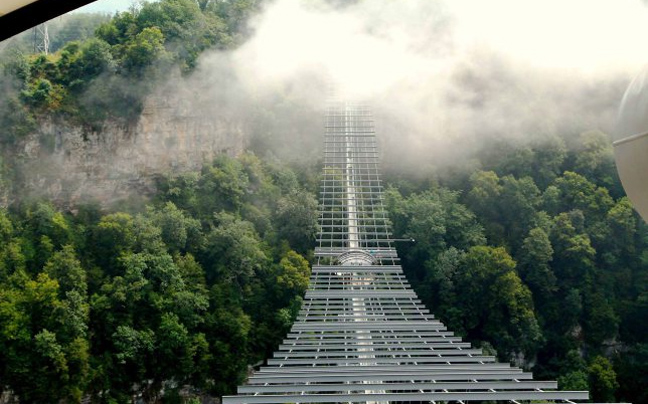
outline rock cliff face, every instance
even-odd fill
[[[188,104],[171,97],[156,96],[147,100],[140,118],[136,124],[128,126],[107,122],[101,130],[96,132],[52,120],[42,122],[38,131],[25,139],[18,147],[18,153],[21,193],[46,197],[60,205],[70,207],[87,200],[97,200],[106,206],[134,194],[150,194],[154,189],[156,176],[198,169],[221,153],[235,155],[243,151],[247,143],[242,120],[224,115],[214,116],[193,113]]]

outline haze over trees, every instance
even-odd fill
[[[179,392],[185,385],[213,395],[230,394],[245,377],[249,366],[269,357],[289,328],[298,311],[307,283],[317,225],[317,162],[296,166],[272,159],[272,144],[263,133],[254,133],[253,150],[235,158],[222,156],[195,172],[161,176],[146,206],[131,204],[106,209],[90,202],[66,211],[46,200],[22,198],[0,211],[0,391],[12,391],[23,402],[77,402],[89,394],[94,402],[126,402],[139,393],[146,401],[183,402]],[[513,360],[533,370],[538,379],[558,379],[561,389],[591,389],[594,401],[648,402],[648,280],[648,227],[634,212],[617,179],[608,136],[592,130],[576,136],[560,133],[533,144],[492,143],[477,152],[468,167],[416,177],[388,171],[386,200],[396,237],[413,237],[417,242],[397,245],[408,278],[427,306],[451,329],[506,361]],[[172,70],[190,74],[203,50],[235,48],[249,34],[244,23],[259,5],[256,1],[163,0],[108,18],[81,19],[67,28],[73,41],[57,44],[52,55],[19,55],[3,58],[2,80],[4,93],[0,105],[0,143],[3,147],[0,185],[18,194],[20,173],[13,171],[11,147],[47,118],[54,117],[97,128],[105,121],[129,122],[138,118],[145,95]]]
[[[535,146],[496,144],[483,151],[479,170],[469,170],[439,178],[431,186],[429,181],[398,179],[388,191],[387,196],[396,234],[416,238],[416,244],[404,244],[400,249],[408,277],[423,300],[448,326],[475,341],[487,342],[503,361],[525,358],[539,378],[558,378],[563,389],[591,388],[594,401],[621,399],[644,402],[648,397],[636,387],[645,383],[646,365],[642,358],[646,342],[646,331],[641,320],[648,314],[645,302],[647,269],[645,259],[647,226],[636,214],[620,188],[613,162],[611,142],[602,132],[585,132],[575,140],[569,149],[560,138]],[[549,159],[551,171],[530,169]]]
[[[242,23],[256,8],[256,1],[236,0],[223,2],[183,0],[146,3],[129,11],[118,13],[110,19],[96,15],[83,18],[72,15],[65,17],[64,22],[55,23],[53,53],[49,55],[29,55],[25,45],[19,40],[4,52],[3,86],[5,91],[4,101],[0,106],[0,122],[3,126],[1,141],[11,143],[34,128],[34,119],[44,115],[61,117],[73,122],[98,128],[106,118],[130,123],[139,116],[144,98],[160,78],[178,70],[185,73],[195,68],[197,58],[205,49],[226,49],[240,43],[246,34]],[[75,39],[65,43],[56,42],[67,37]],[[88,35],[88,30],[94,30],[94,35]]]

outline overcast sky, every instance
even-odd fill
[[[78,12],[96,12],[113,13],[116,11],[123,11],[128,9],[132,4],[136,4],[139,0],[99,0],[92,3],[75,11]]]

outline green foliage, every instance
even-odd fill
[[[615,357],[614,365],[619,385],[617,399],[631,401],[638,403],[645,403],[648,399],[648,389],[645,388],[648,384],[648,344],[637,344],[627,351]]]
[[[87,311],[84,318],[84,304],[78,301],[82,296],[68,292],[65,297],[61,296],[58,282],[42,272],[32,281],[24,273],[15,272],[0,293],[0,343],[1,351],[0,355],[3,379],[22,400],[42,402],[54,399],[74,398],[78,399],[86,387],[88,380],[88,345],[84,328],[75,323],[87,321]]]
[[[85,89],[92,80],[103,73],[112,71],[114,64],[109,45],[105,42],[99,39],[90,39],[82,43],[74,42],[69,43],[61,50],[59,59],[56,63],[58,70],[56,78],[58,82],[68,87],[68,89],[76,94]]]
[[[532,354],[542,339],[541,333],[534,314],[531,293],[516,274],[514,261],[504,249],[480,246],[470,248],[462,258],[452,280],[455,290],[456,301],[445,303],[464,314],[458,319],[457,330],[465,332],[473,339],[492,341],[504,354],[519,353]]]
[[[305,253],[312,248],[317,232],[319,231],[317,211],[318,204],[316,199],[309,192],[296,190],[279,199],[277,203],[277,210],[274,217],[280,238],[286,240],[292,248],[301,253]]]
[[[1,101],[0,99],[0,143],[5,144],[12,144],[34,130],[36,126],[36,122],[33,113],[28,106],[24,104],[21,96],[25,83],[30,80],[30,65],[26,57],[21,53],[15,53],[4,61],[0,75],[0,87],[4,93]]]
[[[612,367],[612,365],[606,358],[599,356],[595,356],[591,362],[588,368],[592,399],[597,402],[611,402],[615,400],[615,391],[619,386],[616,378],[616,374]]]
[[[164,75],[174,68],[186,73],[194,69],[201,53],[209,49],[224,49],[235,45],[236,31],[245,25],[241,23],[256,9],[254,3],[242,2],[222,2],[216,6],[200,5],[194,0],[162,0],[154,2],[145,2],[141,6],[108,18],[102,15],[72,14],[50,23],[53,41],[50,55],[21,56],[31,50],[27,39],[23,34],[11,48],[18,56],[11,57],[3,70],[6,77],[0,77],[0,84],[9,83],[12,87],[4,102],[0,102],[0,123],[5,131],[0,138],[4,142],[12,143],[35,129],[32,116],[52,113],[100,131],[103,121],[110,118],[131,124],[139,115],[144,98]],[[232,18],[231,24],[226,23],[223,18]],[[2,51],[1,56],[7,56],[9,51]]]
[[[527,176],[518,179],[511,174],[500,178],[494,171],[480,171],[470,176],[471,188],[467,196],[468,206],[478,213],[484,225],[487,238],[495,244],[501,244],[512,240],[511,247],[516,250],[521,247],[520,242],[531,229],[539,224],[536,214],[541,201],[540,192],[533,179]]]
[[[573,166],[574,171],[578,172],[589,178],[595,179],[596,183],[607,188],[616,189],[614,182],[618,182],[616,171],[614,168],[614,159],[611,139],[605,134],[599,131],[589,131],[582,133],[579,137],[579,143],[576,147],[577,152],[574,159]]]
[[[164,36],[158,27],[153,27],[144,29],[135,36],[134,40],[125,47],[123,59],[123,65],[125,69],[138,75],[143,74],[143,70],[159,59],[164,56]]]
[[[298,296],[304,294],[308,287],[310,272],[309,263],[300,255],[293,251],[288,251],[284,257],[282,257],[279,264],[280,270],[277,276],[278,295]]]
[[[74,215],[62,212],[48,202],[36,201],[12,207],[11,213],[0,209],[0,379],[26,402],[77,401],[88,394],[99,400],[122,402],[135,393],[153,402],[161,393],[188,384],[216,394],[230,393],[246,376],[248,364],[263,358],[279,343],[299,310],[309,275],[309,261],[290,248],[274,226],[282,226],[281,234],[298,234],[304,221],[282,223],[270,217],[289,201],[293,209],[312,221],[317,209],[313,196],[300,188],[296,180],[275,185],[275,179],[298,177],[286,166],[268,165],[250,154],[237,159],[223,156],[201,171],[162,181],[158,198],[140,214],[101,211],[84,206]],[[307,201],[306,206],[299,206],[298,201]]]
[[[23,91],[22,96],[25,103],[34,108],[51,109],[56,109],[62,98],[52,83],[48,80],[44,78],[39,78],[28,86],[27,90]]]
[[[245,377],[248,365],[268,356],[296,316],[308,278],[308,258],[316,230],[317,203],[313,195],[319,168],[304,167],[298,172],[276,161],[269,163],[248,153],[236,159],[222,155],[202,170],[161,178],[152,204],[139,214],[116,212],[65,214],[47,202],[26,203],[0,213],[0,380],[26,402],[77,401],[86,393],[98,401],[123,402],[138,394],[152,402],[163,388],[166,401],[177,400],[177,386],[188,384],[219,394],[230,393]],[[418,181],[407,177],[385,192],[396,238],[413,238],[415,242],[398,244],[405,269],[420,296],[450,327],[505,359],[524,355],[542,378],[558,378],[561,389],[592,389],[593,400],[647,401],[648,328],[642,320],[648,316],[648,227],[636,216],[617,179],[608,135],[593,130],[565,139],[553,135],[525,144],[495,142],[474,159],[477,170]],[[144,97],[172,70],[191,73],[204,50],[235,47],[247,35],[246,20],[262,3],[255,0],[160,0],[108,17],[64,17],[50,55],[27,55],[28,47],[15,47],[12,57],[5,57],[0,78],[0,144],[12,146],[34,131],[41,116],[63,118],[99,131],[107,118],[131,124],[139,117]],[[256,126],[258,151],[267,146],[273,133],[264,123]],[[6,186],[5,168],[13,163],[4,158],[0,189]],[[300,107],[286,100],[282,108],[295,110]],[[611,346],[623,348],[611,355]]]
[[[558,378],[558,385],[561,390],[574,391],[585,391],[589,390],[588,377],[587,373],[581,370],[577,370],[566,374]]]
[[[550,266],[553,259],[554,251],[547,232],[540,228],[534,228],[529,231],[528,236],[524,239],[520,254],[520,264],[519,271],[524,281],[537,298],[548,297],[557,290],[557,279]]]
[[[208,283],[212,283],[218,279],[244,286],[267,264],[267,257],[252,223],[237,218],[233,215],[225,212],[215,214],[216,225],[206,236],[206,244],[204,253],[208,261],[213,263],[211,267],[206,268],[206,272]]]
[[[249,178],[246,174],[241,163],[242,162],[223,156],[216,159],[213,165],[204,168],[199,185],[203,194],[211,194],[214,198],[202,198],[203,205],[199,207],[204,214],[212,214],[220,211],[224,209],[231,210],[239,210],[241,206],[245,192],[249,184]]]
[[[161,209],[157,210],[149,209],[148,215],[154,224],[161,229],[161,235],[162,239],[168,248],[174,251],[182,252],[187,251],[188,248],[197,252],[202,244],[201,233],[201,226],[198,220],[188,217],[171,202],[167,202]]]
[[[60,293],[65,296],[67,294],[73,292],[83,295],[87,294],[86,274],[77,258],[72,245],[65,245],[63,249],[54,253],[45,265],[43,269],[49,277],[58,281]]]
[[[387,189],[386,198],[396,235],[415,238],[417,243],[398,245],[404,267],[419,296],[452,329],[462,332],[473,342],[490,342],[501,357],[507,359],[519,353],[535,361],[534,371],[541,379],[557,378],[563,389],[592,389],[594,400],[645,401],[646,380],[635,376],[643,371],[641,363],[648,328],[639,319],[648,315],[648,261],[646,228],[622,193],[614,167],[609,138],[600,132],[587,132],[564,141],[556,136],[528,144],[491,144],[476,156],[479,169],[437,178],[438,185],[429,186],[429,179],[400,181],[400,189]],[[483,231],[481,242],[465,243],[449,242],[448,219],[441,204],[421,195],[437,192],[445,186],[458,195],[455,202],[476,220]],[[464,223],[450,233],[461,236],[470,227]],[[610,347],[621,347],[624,352],[613,355]]]
[[[419,264],[413,273],[419,279],[423,279],[425,275],[422,271],[441,253],[447,248],[452,247],[464,250],[476,245],[484,244],[486,240],[481,226],[473,213],[458,201],[459,194],[444,188],[438,188],[433,190],[411,195],[405,199],[396,189],[387,189],[386,194],[386,201],[390,211],[396,236],[412,238],[415,242],[404,244],[401,253],[404,261]]]
[[[13,225],[5,210],[0,208],[0,242],[6,245],[9,241],[14,232]]]

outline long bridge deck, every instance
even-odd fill
[[[309,289],[298,317],[290,332],[272,358],[243,385],[238,388],[238,395],[223,397],[223,404],[370,402],[500,401],[569,402],[589,399],[587,391],[557,391],[556,381],[534,381],[532,374],[506,363],[499,363],[453,334],[423,306],[410,286],[400,266],[383,200],[383,191],[378,168],[378,156],[371,110],[365,106],[337,100],[330,103],[326,119],[325,158],[320,200],[320,230],[316,252],[317,264],[312,267]]]

